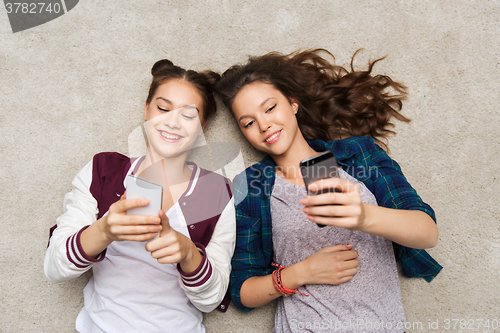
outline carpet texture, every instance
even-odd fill
[[[356,68],[364,68],[368,60],[386,56],[375,68],[376,74],[386,74],[408,86],[409,96],[402,113],[413,120],[410,124],[397,123],[397,135],[389,139],[390,155],[400,163],[405,174],[422,198],[435,209],[440,233],[438,246],[428,251],[445,268],[430,284],[422,279],[400,278],[408,332],[468,331],[489,332],[499,325],[500,279],[499,139],[500,27],[500,2],[496,1],[324,0],[233,1],[223,0],[201,1],[90,1],[72,2],[71,11],[39,26],[13,33],[6,10],[0,5],[0,152],[1,224],[3,231],[0,237],[0,332],[73,332],[76,317],[83,304],[82,290],[91,274],[54,286],[43,275],[43,262],[49,229],[62,212],[62,200],[77,172],[97,153],[103,151],[134,152],[142,149],[133,133],[142,123],[142,112],[150,79],[150,68],[155,61],[166,57],[182,67],[222,71],[231,65],[270,51],[290,52],[299,49],[323,47],[331,51],[340,65],[348,65],[354,52],[363,47],[353,63]],[[274,303],[245,315],[231,306],[226,314],[215,312],[205,315],[206,332],[269,332],[273,325]],[[231,141],[237,144],[246,167],[261,157],[244,139],[227,110],[221,106],[216,117],[204,131],[208,143]],[[491,328],[484,327],[487,319]]]

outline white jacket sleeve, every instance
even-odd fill
[[[50,282],[57,283],[62,282],[79,276],[90,268],[94,263],[103,260],[106,252],[104,251],[96,258],[91,258],[86,255],[81,247],[79,238],[82,231],[91,224],[96,221],[98,212],[97,203],[90,191],[92,179],[92,160],[77,175],[72,182],[73,190],[65,195],[63,207],[63,214],[56,220],[57,226],[50,239],[50,242],[46,252],[44,263],[44,272]]]
[[[226,293],[228,287],[231,268],[231,259],[234,251],[236,235],[236,224],[234,202],[234,198],[231,198],[219,218],[210,241],[205,249],[201,244],[196,244],[203,256],[201,264],[194,272],[187,274],[180,271],[180,284],[193,305],[203,312],[209,312],[215,309],[222,301]]]

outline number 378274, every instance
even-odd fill
[[[5,5],[8,14],[14,13],[15,14],[31,14],[54,13],[59,13],[62,9],[60,3],[45,3],[41,2],[37,3],[31,2],[13,2],[15,3],[6,2]]]

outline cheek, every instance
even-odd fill
[[[150,119],[145,122],[145,123],[147,131],[150,132],[156,131],[156,128],[160,122],[160,118],[158,117],[154,117],[156,118],[147,118]]]
[[[156,134],[155,136],[156,130],[154,124],[153,125],[151,121],[147,121],[145,125],[147,140],[148,142],[154,140],[155,137],[156,139]]]
[[[248,129],[242,128],[240,128],[240,129],[247,140],[252,144],[258,144],[260,141],[260,136],[257,130],[255,130],[255,125]]]
[[[193,120],[191,121],[185,121],[183,125],[185,132],[190,136],[195,137],[200,134],[200,133],[202,130],[201,123],[197,120]]]
[[[148,119],[145,123],[146,134],[149,140],[156,138],[157,132],[157,128],[161,122],[162,117],[159,117],[160,115],[152,113],[148,113]]]
[[[161,117],[159,117],[163,114],[153,111],[148,111],[146,115],[147,119],[146,121],[148,124],[151,123],[157,124],[158,123],[161,121]]]
[[[297,127],[298,125],[296,116],[293,112],[291,113],[286,113],[284,112],[279,115],[280,118],[279,121],[284,124],[285,124],[289,127]]]

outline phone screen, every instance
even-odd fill
[[[300,164],[300,168],[305,185],[309,195],[314,195],[329,192],[334,192],[336,189],[329,189],[321,191],[311,191],[307,188],[310,184],[318,180],[336,177],[339,177],[338,165],[334,156],[329,150],[325,152],[304,160]]]
[[[329,189],[314,191],[309,190],[309,185],[314,182],[318,180],[336,177],[339,177],[339,167],[337,163],[334,155],[329,151],[327,151],[307,159],[303,160],[300,164],[300,168],[307,191],[309,195],[316,195],[324,193],[333,192],[337,191],[334,189]],[[319,227],[326,227],[322,224],[318,224]]]
[[[162,200],[163,190],[162,186],[157,184],[132,175],[128,175],[126,180],[127,184],[126,192],[128,199],[144,198],[149,200],[149,205],[142,207],[138,207],[127,210],[127,215],[150,215],[157,216],[162,206]]]

